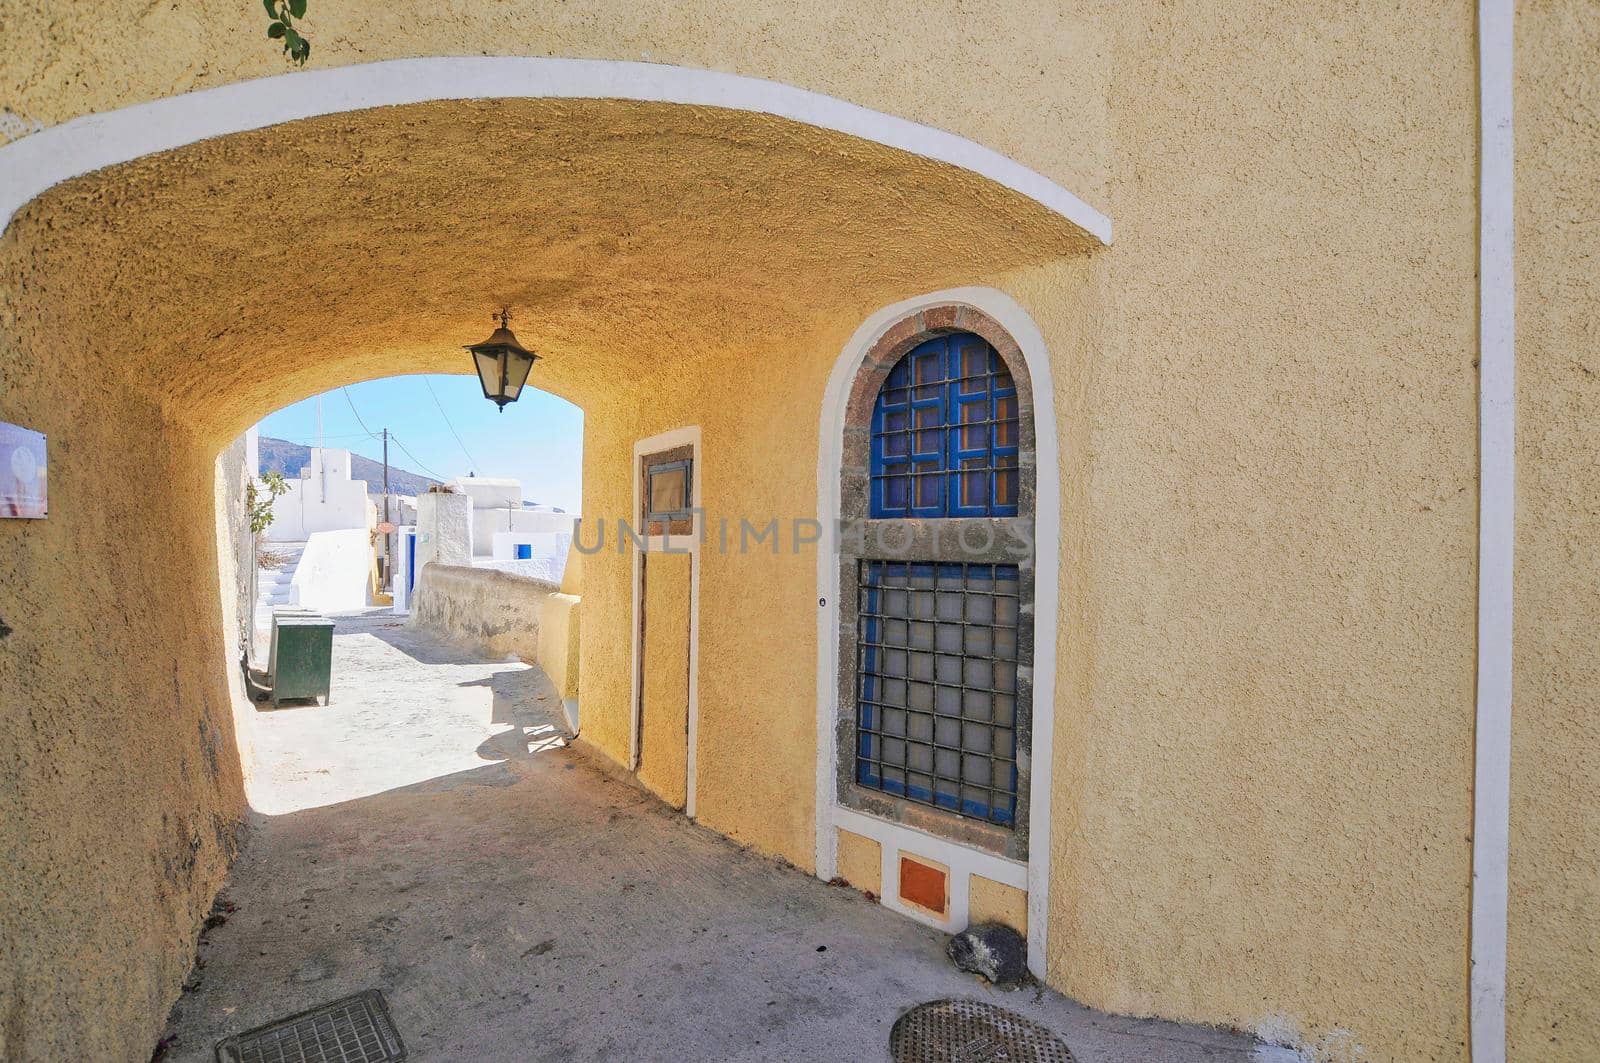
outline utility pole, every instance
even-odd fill
[[[323,431],[323,419],[322,396],[318,395],[316,401],[317,425],[317,447],[316,460],[312,466],[318,476],[320,487],[320,500],[325,504],[327,500],[325,458]]]
[[[386,426],[383,430],[383,470],[384,520],[386,527],[391,523],[389,477],[388,444],[389,431]],[[394,532],[385,531],[385,575],[390,578],[392,587]]]

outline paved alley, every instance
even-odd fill
[[[1064,1037],[1081,1063],[1288,1059],[1235,1033],[1102,1015],[1039,988],[1002,993],[956,971],[943,955],[944,936],[704,830],[668,808],[562,736],[557,697],[536,667],[476,659],[403,625],[399,618],[375,611],[338,620],[332,704],[257,712],[253,824],[225,895],[226,920],[204,936],[198,983],[180,999],[169,1023],[169,1060],[209,1061],[217,1039],[365,988],[381,989],[412,1061],[886,1060],[890,1027],[913,1004],[948,997],[989,999],[1043,1023]]]

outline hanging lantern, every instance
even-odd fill
[[[499,326],[487,340],[465,347],[470,353],[486,398],[496,403],[502,412],[505,406],[518,398],[533,365],[539,356],[521,346],[509,328],[509,308],[504,308],[498,313]]]

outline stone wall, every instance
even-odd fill
[[[225,629],[231,641],[226,650],[233,660],[248,652],[253,634],[253,617],[258,577],[256,536],[250,531],[247,504],[247,487],[254,473],[248,464],[247,436],[240,436],[219,455],[216,462],[216,487],[219,558],[219,574],[223,587]]]
[[[538,661],[541,608],[550,596],[559,592],[555,584],[488,569],[443,565],[436,562],[422,566],[408,622],[470,645],[492,659],[513,656],[531,663]]]

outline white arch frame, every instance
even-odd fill
[[[705,106],[767,114],[869,140],[968,170],[1029,198],[1108,245],[1111,239],[1110,219],[1055,182],[990,149],[959,136],[821,94],[770,81],[702,69],[620,60],[461,56],[394,60],[277,75],[201,90],[74,119],[0,147],[0,233],[25,204],[57,183],[105,167],[203,140],[310,117],[426,101],[504,98],[617,99]]]
[[[882,308],[866,320],[845,345],[830,374],[821,409],[818,466],[818,516],[824,530],[817,556],[817,683],[816,874],[826,880],[837,872],[837,828],[877,839],[882,853],[882,903],[947,931],[961,929],[966,917],[968,876],[973,873],[1028,890],[1028,962],[1033,975],[1045,981],[1048,935],[1054,714],[1056,681],[1061,519],[1060,467],[1052,373],[1047,346],[1033,318],[1010,295],[989,287],[963,287],[925,294]],[[1025,865],[839,805],[836,792],[837,753],[835,727],[839,668],[838,638],[840,579],[836,553],[845,423],[851,388],[868,352],[886,331],[909,316],[934,306],[964,305],[983,312],[1004,328],[1020,347],[1030,378],[1035,426],[1036,467],[1033,701],[1029,811],[1029,856]],[[945,922],[898,903],[894,887],[899,870],[890,855],[902,845],[951,867],[951,911]]]

